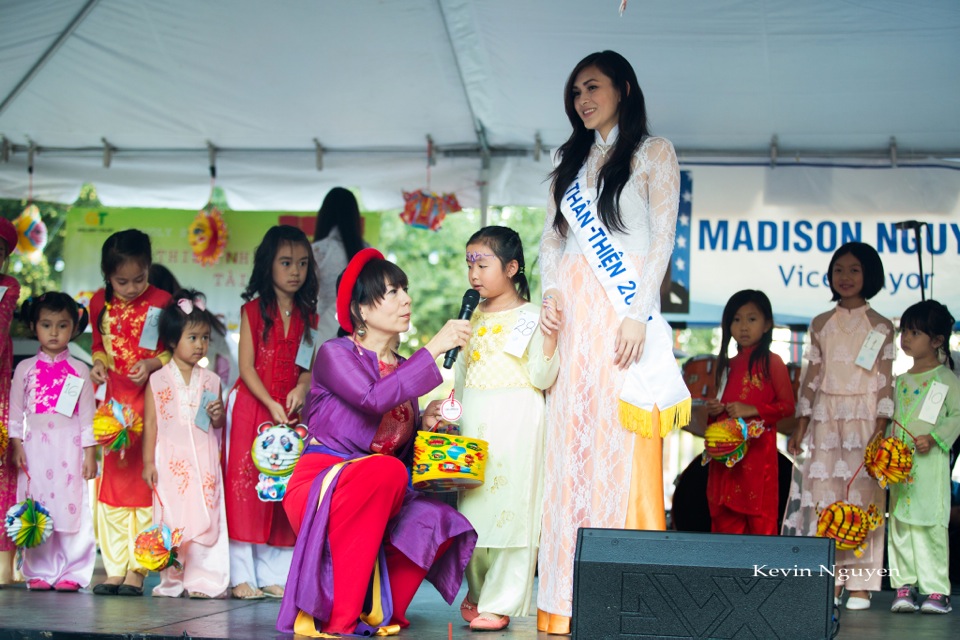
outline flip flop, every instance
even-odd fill
[[[242,583],[233,587],[230,592],[232,598],[244,600],[258,600],[263,599],[266,597],[263,592],[257,589],[248,583]],[[247,587],[250,591],[250,593],[245,595],[238,595],[236,590],[242,587]]]
[[[270,585],[261,589],[262,592],[265,597],[270,598],[278,599],[283,597],[284,592],[284,588],[278,585]]]

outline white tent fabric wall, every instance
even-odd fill
[[[960,158],[960,5],[951,0],[916,3],[882,0],[861,5],[823,0],[736,0],[719,4],[687,0],[633,0],[621,19],[617,1],[539,0],[407,0],[403,2],[286,0],[280,3],[119,0],[0,0],[0,132],[12,147],[8,163],[0,162],[0,197],[22,198],[27,194],[26,147],[36,143],[34,198],[71,202],[83,181],[94,181],[105,204],[199,208],[209,193],[207,142],[224,150],[217,157],[218,179],[232,208],[315,210],[327,189],[339,183],[360,188],[368,208],[401,207],[401,190],[425,185],[426,136],[431,135],[439,149],[430,187],[457,193],[465,206],[479,206],[481,179],[490,184],[490,204],[543,205],[550,159],[508,156],[519,151],[531,152],[538,133],[546,150],[563,142],[570,129],[560,102],[566,74],[589,51],[611,48],[622,52],[636,67],[655,133],[669,137],[685,157],[764,155],[774,134],[782,157],[883,155],[894,135],[900,165],[922,158]],[[103,169],[102,138],[117,148],[110,169]],[[314,137],[327,149],[322,172],[315,168]],[[489,176],[483,172],[480,151],[485,144],[492,155]],[[63,34],[61,47],[43,56]]]

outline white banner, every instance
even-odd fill
[[[946,304],[956,316],[960,311],[960,171],[941,168],[861,169],[784,166],[776,168],[684,166],[676,249],[670,264],[671,291],[663,297],[667,320],[718,324],[724,304],[735,291],[748,288],[763,290],[770,297],[778,324],[804,324],[833,305],[826,275],[832,253],[847,241],[860,241],[877,248],[885,269],[884,289],[869,302],[884,316],[897,318],[907,307],[921,299],[921,283],[914,231],[896,227],[904,221],[929,223],[922,226],[923,281],[926,294]]]

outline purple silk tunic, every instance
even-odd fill
[[[443,382],[439,369],[428,351],[420,349],[408,360],[402,362],[396,371],[381,378],[376,353],[357,346],[349,336],[328,341],[322,345],[316,357],[304,415],[309,435],[346,459],[354,459],[372,454],[370,447],[385,413],[410,400],[419,421],[417,399]],[[420,567],[428,571],[426,579],[434,585],[449,604],[453,603],[462,583],[463,575],[476,543],[477,535],[467,519],[450,507],[408,487],[400,513],[388,522],[384,538]],[[318,620],[328,619],[333,597],[332,562],[326,542],[331,496],[337,490],[335,480],[316,511],[308,505],[318,504],[321,485],[330,469],[326,469],[314,478],[294,552],[294,556],[278,618],[277,630],[292,634],[298,610],[303,610]],[[396,455],[409,466],[412,457],[413,440],[412,436]],[[450,548],[434,563],[438,549],[447,539],[453,539]]]

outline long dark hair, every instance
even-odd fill
[[[751,354],[748,364],[748,370],[751,374],[756,371],[764,377],[769,377],[770,346],[772,342],[773,326],[773,318],[772,307],[769,299],[763,291],[749,289],[740,291],[731,296],[724,309],[722,317],[722,335],[716,371],[716,379],[718,388],[722,382],[722,376],[729,363],[727,352],[732,337],[731,326],[737,312],[746,304],[753,303],[771,326],[769,330],[764,332],[759,342]]]
[[[152,251],[150,239],[148,235],[136,229],[127,229],[113,234],[107,238],[102,247],[101,270],[105,285],[105,303],[111,303],[114,293],[110,279],[120,266],[129,260],[138,261],[142,267],[148,270],[152,263]],[[97,316],[96,325],[99,330],[103,332],[102,320],[106,310],[105,304]]]
[[[600,192],[597,204],[598,214],[601,220],[611,231],[626,231],[619,205],[619,198],[630,176],[633,156],[643,139],[650,136],[644,97],[633,68],[623,56],[613,51],[608,50],[590,54],[578,63],[569,76],[564,89],[565,112],[574,130],[568,139],[559,149],[560,163],[550,175],[553,180],[553,196],[558,212],[554,221],[554,229],[564,235],[566,231],[566,220],[558,213],[563,195],[575,178],[586,159],[595,139],[594,131],[587,129],[575,107],[573,91],[576,78],[585,69],[592,66],[608,77],[620,95],[618,115],[619,134],[609,159],[600,170],[597,179],[597,188]]]
[[[342,187],[335,187],[328,192],[323,201],[317,215],[314,236],[314,242],[326,238],[333,228],[337,228],[345,250],[348,261],[363,248],[363,242],[361,230],[361,217],[357,200],[353,193]]]
[[[494,225],[482,228],[473,234],[467,242],[467,246],[474,244],[484,244],[492,250],[504,269],[510,261],[516,260],[518,264],[518,271],[511,279],[520,297],[529,302],[530,298],[529,285],[525,273],[525,263],[522,242],[518,232],[508,227]]]
[[[305,326],[310,328],[312,315],[316,309],[319,287],[317,267],[308,239],[302,230],[288,225],[276,225],[269,229],[255,252],[251,277],[241,297],[248,302],[255,298],[259,298],[259,307],[264,324],[263,339],[267,341],[273,321],[269,310],[278,302],[272,278],[273,263],[282,244],[302,245],[306,250],[309,262],[306,276],[303,283],[294,296],[294,303],[299,311]],[[308,329],[305,334],[307,343],[311,343],[311,335]]]
[[[949,339],[956,321],[946,306],[935,300],[925,300],[909,307],[903,314],[900,321],[900,330],[915,330],[927,334],[932,339],[939,337],[943,340],[940,348],[945,352],[947,365],[952,371],[954,364],[950,351]]]

